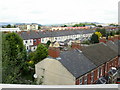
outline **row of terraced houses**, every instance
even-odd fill
[[[118,47],[120,43],[120,40],[116,39],[118,40],[112,41],[107,41],[106,43],[100,42],[101,43],[91,45],[86,47],[83,47],[79,44],[81,43],[73,43],[72,45],[72,49],[67,51],[60,51],[59,47],[49,47],[49,56],[40,62],[35,65],[37,79],[38,85],[41,81],[43,85],[72,85],[91,84],[99,84],[114,83],[116,82],[117,74],[117,69],[120,65],[120,52],[118,52]]]
[[[35,51],[37,47],[38,44],[42,43],[44,44],[48,42],[46,41],[52,41],[50,42],[58,41],[56,42],[64,41],[69,39],[73,39],[73,40],[77,39],[81,40],[86,38],[87,39],[93,34],[94,30],[66,30],[62,31],[53,31],[55,32],[47,31],[44,32],[40,31],[27,31],[27,32],[25,31],[19,32],[19,35],[23,38],[23,42],[26,47],[27,51]]]

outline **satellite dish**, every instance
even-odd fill
[[[37,78],[37,74],[34,74],[33,77],[36,78]]]

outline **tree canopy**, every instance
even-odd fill
[[[103,36],[102,35],[100,32],[95,32],[96,35],[98,35],[98,39]]]
[[[96,36],[95,32],[91,37],[91,43],[95,44],[93,43],[99,43],[99,38],[97,34]]]
[[[3,33],[2,40],[3,44],[2,42],[2,75],[3,83],[12,83],[10,84],[18,83],[22,83],[21,81],[22,77],[21,79],[21,74],[25,67],[24,68],[25,64],[26,59],[27,61],[27,56],[25,48],[23,44],[23,42],[21,38],[20,38],[18,34],[14,33],[10,33],[6,34]]]
[[[34,61],[34,65],[35,64],[39,62],[48,56],[48,51],[47,47],[42,44],[39,44],[35,52],[32,52],[29,57],[30,57],[30,60]]]
[[[99,32],[103,35],[101,36],[106,36],[106,31],[107,30],[98,28],[97,27],[96,32]]]

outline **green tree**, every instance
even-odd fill
[[[84,40],[86,41],[82,41],[81,44],[85,44],[89,45],[90,43],[90,41],[88,40]]]
[[[84,23],[81,23],[73,25],[73,27],[85,27],[85,24]]]
[[[99,32],[95,32],[96,36],[97,34],[99,39],[102,35],[100,32]]]
[[[106,35],[106,31],[107,30],[98,28],[97,27],[96,32],[100,32],[104,38]]]
[[[12,27],[9,23],[6,27],[7,28],[11,28]]]
[[[38,30],[41,29],[41,26],[38,26]]]
[[[48,49],[46,48],[47,47],[42,44],[39,44],[35,52],[34,51],[34,56],[31,58],[33,59],[35,64],[39,62],[48,56]]]
[[[115,35],[115,31],[110,31],[110,36],[114,36]]]
[[[21,38],[20,38],[18,34],[14,33],[10,33],[6,34],[3,33],[3,34],[2,38],[3,36],[2,42],[3,40],[2,47],[2,75],[3,83],[8,83],[12,84],[17,83],[24,83],[21,81],[22,79],[21,75],[22,73],[25,68],[25,62],[27,58],[25,47],[23,44],[23,42]]]
[[[117,32],[116,30],[116,35],[120,35],[120,30],[118,30]]]
[[[2,26],[2,28],[5,28],[5,26]]]
[[[50,39],[49,42],[48,40],[46,44],[47,48],[48,48],[51,43]]]
[[[102,25],[98,25],[97,27],[102,27]]]
[[[99,43],[99,39],[97,34],[96,36],[95,32],[91,37],[91,43],[95,44],[93,43]]]

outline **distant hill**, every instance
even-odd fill
[[[7,22],[0,22],[0,26],[9,25],[7,24],[13,25],[17,25],[30,24],[38,24],[39,26],[43,26],[41,24],[35,23],[19,23]]]
[[[73,26],[74,24],[85,23],[91,23],[98,24],[102,24],[98,22],[71,22],[69,23],[57,24],[49,24],[45,26],[63,26],[61,25]]]

